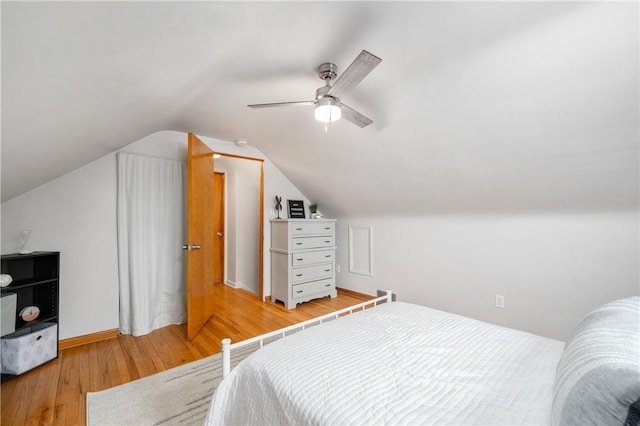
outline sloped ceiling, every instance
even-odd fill
[[[638,209],[639,47],[638,3],[526,2],[159,2],[2,2],[2,200],[7,200],[160,129],[186,131],[230,141],[242,136],[265,153],[327,215],[558,212]],[[312,107],[251,110],[246,104],[311,99],[321,83],[314,70],[321,62],[333,61],[343,70],[363,48],[384,59],[381,64],[343,101],[375,120],[364,130],[342,120],[327,129],[313,119]]]

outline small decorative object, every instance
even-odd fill
[[[32,231],[29,229],[24,229],[20,231],[22,240],[22,244],[21,245],[18,253],[21,254],[31,254],[33,251],[29,249],[27,245]]]
[[[34,320],[38,317],[40,313],[40,309],[36,306],[27,306],[21,310],[19,314],[19,315],[25,322],[29,322]]]
[[[12,276],[8,274],[0,274],[0,287],[5,287],[9,285],[13,280]]]
[[[305,217],[304,202],[301,200],[288,200],[289,216],[290,219],[300,218],[304,219]]]
[[[280,196],[276,195],[275,198],[275,203],[276,201],[275,208],[277,212],[277,219],[280,219],[280,212],[282,209],[282,199]]]

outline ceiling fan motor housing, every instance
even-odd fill
[[[330,81],[336,78],[338,69],[336,65],[330,62],[326,62],[318,66],[317,71],[318,69],[319,78],[325,81]]]

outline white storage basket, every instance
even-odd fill
[[[2,373],[12,374],[16,375],[21,374],[42,364],[56,357],[58,341],[57,336],[57,324],[44,322],[19,331],[5,338],[1,338],[1,359]]]
[[[17,293],[11,293],[7,292],[2,294],[2,297],[0,297],[0,327],[1,331],[0,336],[4,336],[13,333],[15,330],[16,311],[17,297]]]

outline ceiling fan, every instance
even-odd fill
[[[358,56],[336,80],[338,67],[334,63],[328,62],[321,64],[317,69],[320,79],[325,80],[325,85],[317,89],[315,100],[305,101],[283,102],[247,105],[252,108],[265,108],[285,106],[315,105],[315,118],[319,121],[326,123],[331,123],[342,118],[362,128],[374,122],[360,113],[341,102],[341,98],[359,84],[382,60],[364,49]],[[335,79],[334,85],[330,83]]]

